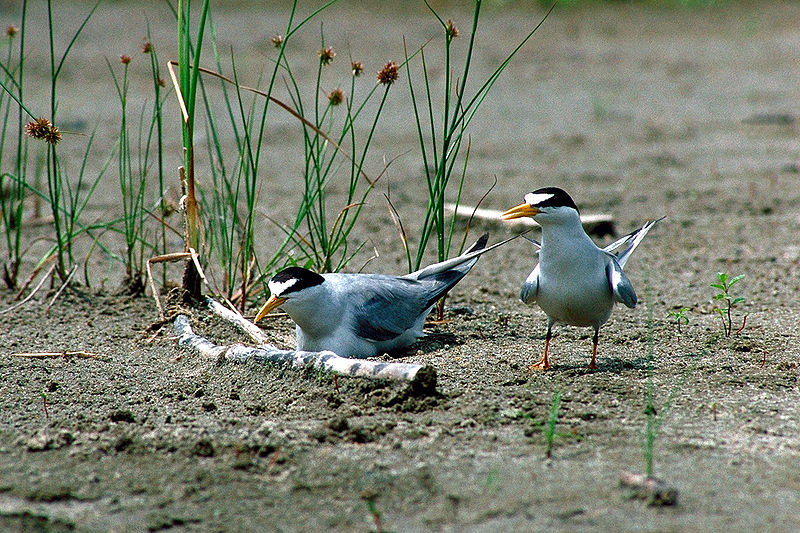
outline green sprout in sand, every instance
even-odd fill
[[[732,310],[745,301],[745,297],[737,297],[731,294],[730,290],[735,284],[745,277],[743,274],[731,277],[727,274],[722,272],[717,272],[717,282],[710,285],[713,288],[718,289],[718,293],[712,299],[722,302],[722,307],[718,305],[714,306],[714,311],[720,316],[725,336],[730,337],[732,330]],[[747,316],[745,315],[740,326],[736,331],[737,335],[745,327]]]

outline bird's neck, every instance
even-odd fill
[[[582,248],[587,246],[594,247],[594,243],[586,233],[583,228],[578,214],[576,212],[574,217],[554,223],[548,223],[542,224],[541,234],[542,246],[542,253],[547,253],[548,250],[557,251],[562,254],[570,250],[576,249],[577,252]]]

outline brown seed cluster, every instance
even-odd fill
[[[130,56],[126,54],[122,54],[120,57],[120,62],[125,65],[128,65],[131,61],[132,60],[131,56]]]
[[[145,39],[142,43],[141,48],[142,53],[147,54],[152,52],[153,50],[153,46],[151,42]]]
[[[280,48],[283,42],[283,37],[277,34],[272,36],[271,41],[272,43],[275,48]]]
[[[351,64],[351,68],[352,74],[354,77],[358,77],[363,73],[364,69],[363,63],[360,61],[352,61]]]
[[[40,118],[26,124],[25,129],[25,134],[35,139],[43,140],[48,143],[54,145],[58,143],[61,139],[62,135],[59,129],[49,120],[45,118]]]
[[[458,37],[459,31],[452,20],[453,19],[448,19],[446,26],[446,34],[448,38],[452,40],[454,38]]]
[[[385,85],[390,85],[395,82],[398,78],[399,74],[399,65],[393,61],[389,61],[377,75],[377,79],[380,84]]]
[[[327,47],[322,49],[319,53],[320,61],[323,65],[329,65],[333,60],[336,54],[332,47]]]
[[[5,33],[7,37],[13,37],[18,33],[19,29],[18,27],[13,25],[9,25],[6,29]]]
[[[337,106],[341,104],[344,100],[344,93],[342,89],[336,88],[328,94],[328,99],[331,106]]]

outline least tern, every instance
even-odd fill
[[[423,328],[426,317],[435,303],[459,282],[470,270],[482,254],[503,244],[510,239],[486,248],[488,232],[461,255],[403,276],[396,276],[376,274],[332,273],[319,274],[301,267],[289,267],[276,274],[268,283],[271,295],[254,318],[256,322],[280,305],[296,324],[297,349],[311,351],[330,350],[342,356],[363,358],[403,349],[424,335]]]
[[[542,359],[529,368],[545,370],[550,368],[548,353],[554,323],[594,328],[592,358],[588,368],[596,368],[596,357],[600,327],[609,319],[616,301],[634,309],[638,300],[631,282],[623,272],[623,268],[635,249],[658,220],[648,222],[640,228],[602,249],[597,246],[583,229],[576,204],[564,190],[556,187],[545,187],[524,195],[525,202],[506,211],[502,217],[507,220],[523,217],[532,217],[541,227],[541,240],[538,263],[523,284],[519,299],[528,304],[537,303],[549,318]],[[622,248],[618,254],[611,253],[618,248]]]

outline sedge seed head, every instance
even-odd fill
[[[128,65],[131,61],[132,60],[131,56],[130,56],[126,54],[122,54],[120,57],[120,62],[124,65]]]
[[[378,72],[377,77],[378,82],[383,85],[390,85],[395,82],[398,78],[399,74],[399,65],[393,61],[388,61],[382,69]]]
[[[25,134],[35,139],[42,140],[53,145],[57,144],[61,139],[62,135],[60,131],[49,119],[44,118],[40,118],[26,124],[25,129]]]
[[[6,29],[6,33],[5,31],[6,36],[10,38],[15,36],[19,31],[18,27],[14,25],[9,25]]]
[[[352,61],[351,64],[351,70],[352,74],[354,77],[358,77],[363,73],[364,69],[363,63],[360,61]]]
[[[341,104],[344,100],[344,93],[342,89],[336,88],[327,95],[330,105],[337,106]]]
[[[143,41],[141,45],[141,49],[142,53],[147,54],[152,52],[153,50],[153,46],[151,42],[145,39]]]
[[[329,65],[333,60],[336,54],[332,47],[326,47],[319,51],[320,62],[324,65]]]
[[[452,20],[453,19],[448,19],[446,26],[446,34],[449,39],[453,39],[459,36],[459,31]]]
[[[274,47],[276,48],[280,48],[283,42],[283,36],[277,34],[272,36],[271,41]]]

